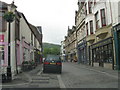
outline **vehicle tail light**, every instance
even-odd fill
[[[62,63],[58,62],[60,63],[55,63],[58,65],[62,65]]]
[[[44,62],[44,64],[51,64],[48,62]]]

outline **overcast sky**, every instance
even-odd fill
[[[70,27],[71,28],[74,24],[75,26],[75,10],[79,9],[77,7],[77,1],[79,0],[14,0],[15,2],[16,7],[17,5],[17,10],[23,13],[24,13],[25,17],[27,18],[28,22],[36,26],[42,26],[43,38],[43,42],[47,42],[56,44],[60,44],[61,41],[64,40],[64,36],[67,35],[67,30],[69,25]],[[0,0],[10,4],[13,0]]]

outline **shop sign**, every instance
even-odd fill
[[[101,46],[112,43],[112,39],[110,37],[110,39],[100,42],[94,45],[92,45],[92,48],[100,47]]]
[[[0,35],[0,42],[4,42],[4,35]]]

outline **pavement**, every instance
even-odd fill
[[[42,66],[44,65],[41,64],[39,65],[34,69],[33,69],[30,71],[23,72],[18,74],[15,76],[14,75],[14,79],[10,82],[2,83],[3,88],[5,86],[12,86],[24,84],[25,86],[25,84],[29,84],[31,81],[31,76],[35,74],[40,74],[41,70],[42,72]]]

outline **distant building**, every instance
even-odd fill
[[[71,30],[68,26],[68,31],[67,36],[66,36],[64,41],[65,45],[65,58],[67,61],[76,62],[77,62],[77,57],[76,52],[77,54],[76,48],[77,44],[76,46],[76,28],[74,25]]]
[[[61,60],[64,61],[65,61],[65,47],[64,49],[65,46],[64,41],[61,41],[61,47],[60,52]]]

